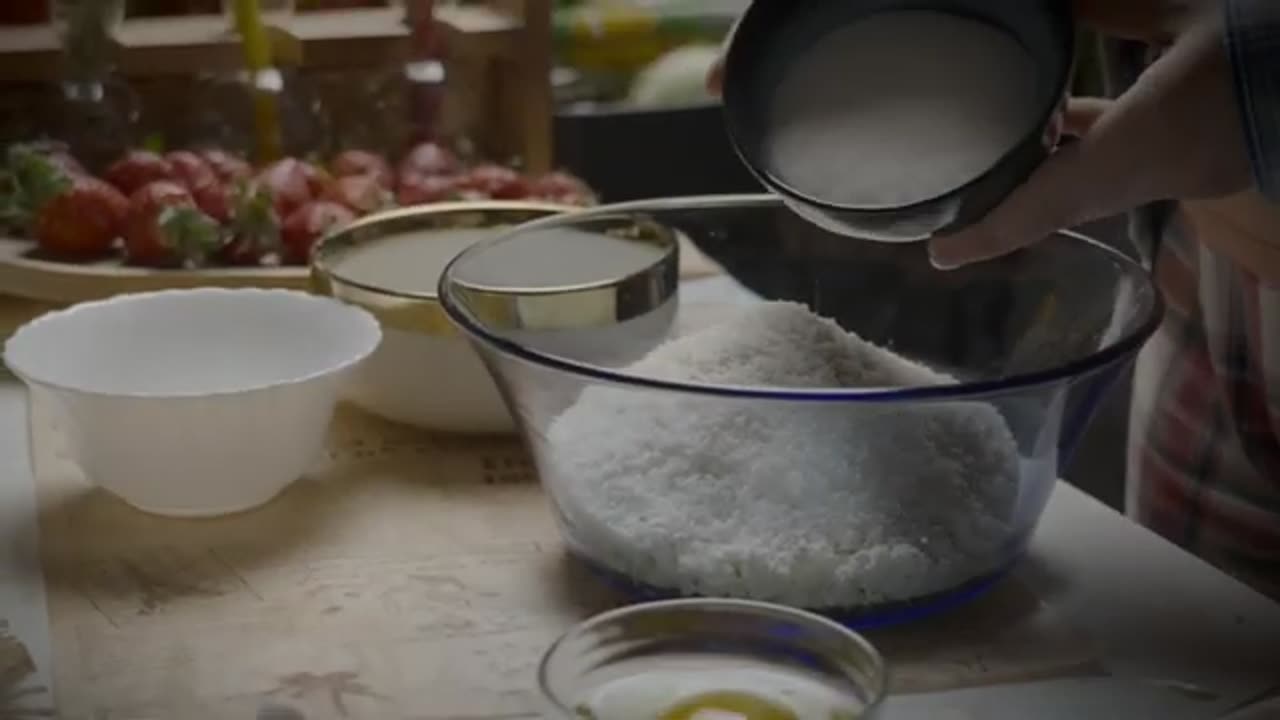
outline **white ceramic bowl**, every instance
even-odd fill
[[[44,315],[19,329],[4,346],[4,361],[25,383],[53,399],[73,457],[88,479],[144,511],[173,516],[212,516],[247,510],[269,501],[307,470],[321,450],[343,379],[378,346],[381,336],[377,321],[363,310],[297,291],[206,288],[125,295]]]

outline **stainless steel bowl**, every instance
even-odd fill
[[[457,244],[449,236],[460,231],[468,234],[467,242],[478,242],[517,224],[573,210],[567,206],[522,202],[487,202],[479,203],[449,203],[411,207],[371,215],[322,240],[315,253],[311,269],[312,290],[366,310],[377,318],[383,330],[383,341],[370,359],[357,370],[344,390],[345,399],[370,412],[393,421],[435,431],[469,434],[502,434],[514,431],[512,418],[482,362],[447,319],[435,292],[441,266],[424,266],[414,247],[439,243]],[[352,275],[346,261],[380,245],[398,254],[399,263],[422,275],[412,286],[387,276],[371,276],[368,268]],[[509,309],[497,301],[495,312]]]
[[[843,235],[890,242],[917,241],[936,234],[953,232],[978,220],[996,206],[1046,159],[1061,137],[1062,117],[1073,71],[1075,52],[1075,22],[1068,1],[1055,0],[832,0],[825,2],[795,2],[791,0],[755,0],[737,27],[727,55],[724,93],[726,122],[735,149],[755,175],[786,202],[793,211],[826,230]],[[837,203],[799,190],[769,170],[765,158],[769,101],[778,83],[780,70],[803,48],[833,29],[876,13],[899,10],[934,10],[973,18],[1001,28],[1016,37],[1035,59],[1040,77],[1038,123],[986,173],[937,197],[899,207],[862,207]]]

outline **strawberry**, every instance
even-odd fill
[[[452,152],[433,142],[424,142],[413,147],[400,163],[398,170],[399,175],[402,181],[407,176],[416,175],[423,176],[452,175],[458,173],[461,169],[461,164],[456,156]]]
[[[205,149],[199,153],[201,157],[224,183],[233,183],[250,178],[253,173],[251,166],[243,159],[219,149]]]
[[[218,252],[218,260],[231,265],[260,265],[280,252],[280,222],[270,195],[260,188],[248,183],[240,183],[230,194],[232,206],[229,238]]]
[[[257,182],[269,192],[274,201],[278,214],[282,217],[287,217],[302,206],[315,198],[324,188],[326,177],[314,166],[292,158],[284,158],[263,168],[256,177]]]
[[[306,180],[308,188],[313,198],[317,198],[323,194],[334,181],[334,176],[320,166],[304,161],[297,161],[302,174]]]
[[[177,175],[173,167],[166,159],[155,153],[143,150],[134,150],[127,153],[108,168],[104,174],[105,179],[126,195],[131,195],[143,186],[155,181],[176,179]]]
[[[0,232],[19,234],[28,233],[32,228],[37,201],[46,201],[65,188],[63,181],[68,175],[52,163],[42,151],[33,144],[18,144],[9,147],[5,155],[5,164],[0,170]]]
[[[397,193],[397,201],[399,205],[404,206],[442,202],[459,199],[460,183],[458,178],[449,176],[413,176],[402,182]]]
[[[395,200],[390,192],[380,184],[373,175],[339,177],[322,195],[320,199],[338,203],[345,206],[360,215],[364,215],[391,207]]]
[[[222,224],[230,223],[232,213],[232,202],[231,193],[226,183],[206,160],[199,154],[189,151],[174,151],[164,157],[173,166],[178,181],[191,193],[198,208],[207,215]]]
[[[88,172],[81,163],[68,153],[54,152],[45,157],[66,175],[74,175],[89,176]]]
[[[144,186],[131,195],[124,234],[126,259],[134,264],[158,267],[199,266],[221,245],[217,223],[198,209],[191,194],[178,183],[171,181],[157,181]]]
[[[475,191],[489,198],[510,200],[528,198],[530,194],[529,182],[518,173],[510,168],[494,164],[484,164],[474,168],[463,176],[462,185],[464,189]]]
[[[385,159],[375,153],[359,150],[347,150],[337,155],[330,164],[331,171],[335,177],[340,178],[351,176],[372,176],[384,189],[391,189],[394,182],[391,167]]]
[[[338,230],[356,220],[356,215],[345,206],[332,202],[323,200],[304,205],[286,219],[281,232],[281,241],[283,254],[282,261],[287,264],[306,264],[310,262],[311,253],[316,243],[329,233]]]
[[[190,188],[196,207],[223,226],[232,222],[234,213],[234,199],[232,190],[220,180],[214,179],[197,187]]]
[[[7,154],[7,165],[3,174],[3,195],[0,199],[0,221],[11,229],[31,232],[42,248],[51,254],[73,258],[83,258],[107,254],[119,233],[127,207],[127,199],[107,183],[82,174],[66,172],[58,162],[33,147],[13,146]]]
[[[65,174],[70,175],[85,175],[89,174],[80,162],[74,158],[67,144],[59,141],[49,140],[39,140],[12,146],[11,151],[21,152],[23,150],[28,150],[46,159]]]
[[[128,206],[128,200],[112,186],[98,179],[82,175],[64,177],[64,189],[41,205],[36,215],[34,234],[40,247],[51,254],[71,258],[86,258],[100,256],[109,253],[123,226]]]
[[[530,195],[535,198],[561,204],[587,206],[595,204],[596,198],[593,192],[584,181],[568,173],[555,171],[534,178],[530,185]]]
[[[173,151],[164,156],[174,170],[174,178],[194,194],[197,189],[219,181],[219,177],[210,164],[198,154],[190,151]]]

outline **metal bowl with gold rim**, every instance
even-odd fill
[[[565,206],[523,202],[441,203],[373,214],[324,239],[317,247],[310,270],[313,291],[364,308],[376,316],[383,328],[383,342],[373,356],[357,370],[346,390],[346,399],[363,409],[390,420],[432,430],[478,434],[514,432],[514,422],[484,364],[443,313],[436,291],[441,272],[458,253],[507,227],[573,210]]]

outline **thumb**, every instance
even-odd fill
[[[709,69],[706,79],[706,87],[712,95],[718,97],[722,96],[725,73],[725,62],[728,51],[741,20],[740,15],[730,27],[721,41],[719,56]]]
[[[723,50],[720,55],[709,68],[706,80],[706,86],[708,91],[714,96],[719,97],[723,91],[725,60]]]
[[[1117,171],[1124,159],[1109,151],[1105,151],[1088,136],[1089,130],[1103,120],[1112,107],[1111,101],[1095,99],[1073,99],[1069,104],[1064,122],[1064,133],[1082,137],[1081,141],[1062,146],[1047,159],[1026,182],[1011,193],[1002,204],[977,223],[951,235],[934,237],[930,242],[929,251],[934,265],[942,269],[948,269],[1001,256],[1037,242],[1060,229],[1105,216],[1114,206],[1124,207],[1122,197],[1105,180],[1123,177]]]
[[[1063,125],[1063,134],[1074,137],[1082,137],[1090,131],[1093,127],[1114,105],[1114,101],[1109,99],[1080,97],[1082,98],[1070,98],[1066,110]]]

